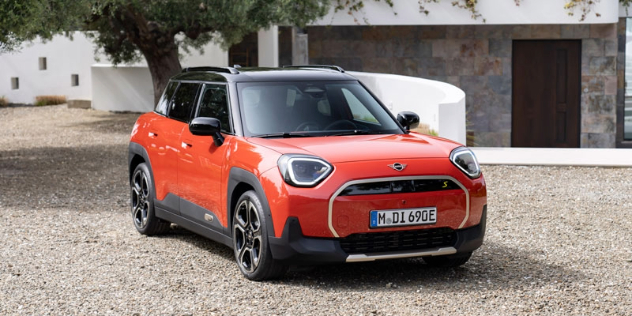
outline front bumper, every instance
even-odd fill
[[[287,264],[298,265],[308,265],[332,263],[355,262],[428,256],[437,256],[471,252],[479,248],[483,242],[486,226],[486,206],[485,204],[479,225],[463,229],[453,230],[454,235],[447,244],[435,247],[394,251],[372,252],[369,247],[365,253],[347,253],[341,244],[344,239],[336,238],[319,238],[305,237],[302,232],[299,220],[293,216],[287,220],[281,237],[269,237],[269,243],[273,258]],[[413,231],[418,233],[425,231],[422,229]]]

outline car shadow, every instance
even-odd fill
[[[167,233],[153,237],[156,238],[172,239],[186,242],[200,249],[219,256],[220,257],[225,260],[233,262],[235,261],[234,255],[232,249],[225,245],[189,231],[177,225],[172,224],[171,229]]]
[[[421,258],[416,258],[320,266],[316,267],[311,271],[297,272],[290,272],[282,281],[287,284],[298,286],[318,286],[325,289],[346,290],[351,291],[370,288],[376,290],[403,290],[408,291],[422,288],[449,291],[470,291],[478,289],[505,289],[531,287],[541,287],[552,284],[585,279],[585,275],[580,272],[536,258],[538,254],[525,250],[512,248],[497,242],[485,241],[485,245],[476,251],[468,263],[458,268],[436,268],[426,265]]]

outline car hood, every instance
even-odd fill
[[[249,142],[269,148],[283,154],[300,154],[315,155],[333,163],[374,160],[432,158],[449,157],[450,152],[461,144],[445,139],[413,133],[409,134],[381,135],[362,135],[294,138],[248,138]]]

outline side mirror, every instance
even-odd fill
[[[419,117],[416,113],[408,111],[403,111],[397,114],[397,121],[407,130],[405,131],[409,131],[418,127],[420,121]]]
[[[221,124],[219,120],[215,118],[201,117],[197,117],[192,120],[189,125],[189,130],[193,135],[204,136],[212,136],[215,144],[218,147],[222,145],[224,141],[224,138],[221,133]]]

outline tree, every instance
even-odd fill
[[[38,36],[45,40],[52,38],[53,35],[71,30],[76,29],[77,16],[83,12],[75,1],[52,1],[30,0],[2,0],[0,3],[0,52],[13,50],[25,41],[31,40]],[[65,14],[56,14],[61,11]]]
[[[41,35],[45,39],[62,32],[72,30],[95,31],[86,33],[92,37],[98,49],[104,52],[114,64],[132,62],[144,58],[148,64],[154,87],[154,100],[158,100],[170,77],[180,72],[179,50],[199,49],[210,41],[215,41],[226,47],[241,40],[244,35],[275,24],[286,24],[302,26],[324,15],[330,7],[330,0],[73,0],[2,0],[0,4],[0,48],[11,49],[21,42]]]

